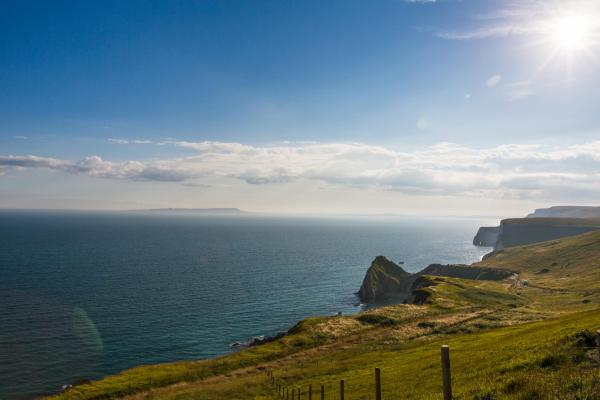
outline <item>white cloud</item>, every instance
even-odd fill
[[[510,36],[527,34],[532,32],[532,28],[527,26],[521,26],[517,24],[504,24],[506,25],[489,26],[470,31],[454,32],[443,32],[437,33],[437,36],[444,39],[453,40],[465,40],[478,39],[497,38]]]
[[[17,135],[13,136],[13,139],[20,140],[27,140],[28,138],[27,136],[21,135]]]
[[[480,15],[476,18],[481,25],[475,28],[453,31],[443,31],[436,34],[440,38],[451,40],[472,40],[525,35],[543,35],[547,33],[547,22],[556,18],[557,14],[564,14],[574,9],[586,15],[597,15],[600,11],[600,3],[596,0],[575,0],[571,1],[547,0],[521,0],[517,1],[503,1],[504,7],[486,15]],[[594,29],[600,28],[600,21],[594,16],[593,23]]]
[[[490,88],[496,87],[501,81],[502,79],[503,78],[499,75],[497,74],[492,76],[486,80],[486,86]]]
[[[509,100],[514,101],[519,100],[535,95],[535,91],[534,91],[532,82],[529,80],[520,81],[511,83],[506,86],[506,93]]]
[[[31,155],[15,156],[0,156],[0,172],[27,168],[52,170],[70,174],[81,174],[99,178],[141,181],[179,182],[188,185],[204,185],[208,180],[229,179],[240,180],[253,185],[269,184],[274,185],[295,181],[312,181],[323,184],[390,190],[411,194],[484,196],[492,198],[528,198],[560,200],[559,196],[575,193],[600,196],[600,141],[591,142],[557,148],[533,144],[510,144],[484,149],[478,149],[451,143],[441,143],[415,151],[397,151],[383,147],[357,143],[322,143],[288,144],[273,146],[252,146],[239,143],[170,141],[155,143],[194,149],[199,153],[189,157],[164,160],[115,162],[106,161],[95,155],[78,161],[62,160]]]
[[[118,139],[110,138],[107,140],[111,143],[116,144],[151,144],[154,142],[147,140],[132,140]]]

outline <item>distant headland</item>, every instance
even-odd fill
[[[600,207],[568,206],[557,206],[543,209],[538,209],[524,218],[512,218],[502,220],[499,226],[480,227],[473,240],[473,244],[477,246],[493,247],[494,251],[499,251],[505,248],[530,244],[577,235],[596,230],[600,230]]]
[[[230,215],[253,214],[250,212],[241,210],[238,208],[158,208],[156,209],[149,209],[133,210],[131,211],[138,212],[168,213],[195,214],[225,215]]]

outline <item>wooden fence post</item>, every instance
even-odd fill
[[[379,368],[375,368],[375,399],[377,400],[381,400],[381,385],[380,370]]]
[[[597,342],[598,350],[599,364],[600,362],[600,330],[598,330],[597,333]]]
[[[301,398],[301,388],[298,388],[298,398],[297,396],[298,400],[302,399]]]
[[[325,390],[324,385],[321,385],[321,400],[325,400]]]
[[[340,400],[344,400],[344,380],[340,380]]]
[[[292,400],[296,399],[295,398],[295,390],[296,389],[292,388]]]
[[[286,400],[289,400],[289,388],[287,388],[285,389],[286,393]]]
[[[446,345],[441,345],[441,360],[442,372],[443,384],[444,400],[452,400],[451,377],[451,371],[450,358],[449,347]]]
[[[308,392],[308,400],[312,400],[312,385],[309,385]]]

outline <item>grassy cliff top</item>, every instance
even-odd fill
[[[540,217],[538,218],[512,218],[501,220],[502,224],[507,225],[540,225],[563,226],[575,226],[596,227],[600,227],[600,219],[574,218],[546,217]]]
[[[549,288],[578,290],[583,291],[594,291],[600,289],[600,230],[580,235],[536,244],[505,249],[474,265],[487,267],[504,268],[519,272],[522,279],[527,279],[534,284]]]

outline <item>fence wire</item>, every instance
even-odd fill
[[[311,363],[301,363],[298,367],[267,371],[267,382],[271,387],[273,399],[288,400],[421,400],[445,399],[442,381],[443,369],[440,362],[441,358],[439,352],[433,356],[430,351],[426,355],[432,361],[419,371],[412,370],[404,365],[401,355],[396,363],[385,362],[380,369],[379,387],[376,383],[376,362],[359,369],[354,368],[345,372],[338,362],[323,360]],[[450,368],[452,384],[456,386],[466,383],[472,384],[476,379],[483,390],[495,381],[495,377],[482,375],[478,363],[469,363],[472,359],[483,360],[491,351],[484,349],[450,349],[452,364],[460,368]],[[582,386],[582,390],[593,390],[600,394],[600,370],[597,366],[600,362],[600,357],[595,354],[600,351],[599,347],[579,347],[580,350],[588,353],[590,362],[597,364],[585,378],[590,389],[586,389]],[[298,368],[304,369],[318,364],[320,370],[328,371],[336,378],[318,380],[307,377],[294,381]],[[562,376],[554,376],[547,372],[531,372],[528,376],[529,380],[550,385],[563,385]],[[422,390],[417,393],[414,389],[416,380],[426,386],[428,394],[423,395]],[[512,361],[511,357],[518,359],[518,354],[508,354],[504,360]],[[508,391],[513,383],[508,382]],[[343,391],[340,383],[343,379]]]

